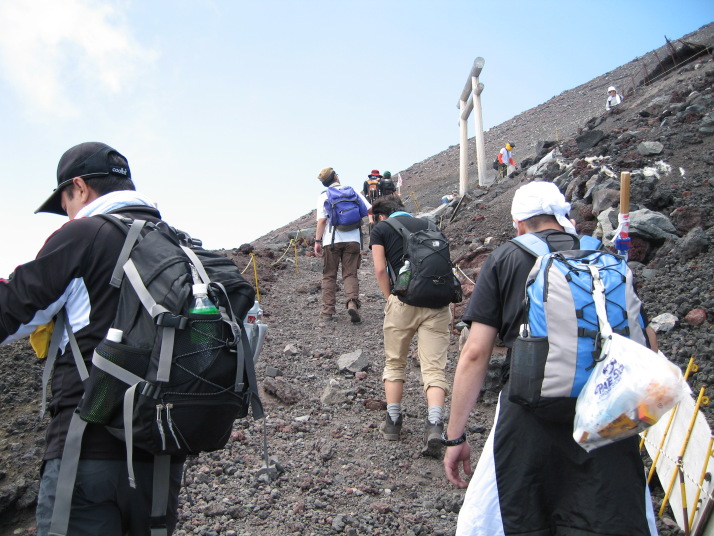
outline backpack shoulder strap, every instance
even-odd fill
[[[388,218],[382,221],[387,224],[402,235],[404,243],[404,247],[403,254],[406,255],[406,246],[410,233],[403,224],[394,218]],[[387,256],[387,262],[389,269],[389,273],[392,284],[394,285],[396,280],[396,274],[394,268],[389,261]]]
[[[409,237],[411,234],[404,225],[395,218],[390,217],[383,221],[386,223],[402,235],[403,239],[404,239],[405,247]]]
[[[594,237],[587,235],[580,237],[580,250],[592,250],[596,251],[602,249],[603,245],[601,241]]]
[[[116,262],[110,281],[110,285],[116,288],[120,288],[123,277],[123,266],[128,261],[133,248],[140,238],[141,232],[147,222],[146,220],[133,220],[116,215],[102,214],[102,218],[112,223],[125,234],[126,238]],[[129,225],[128,229],[125,225]]]
[[[512,242],[535,257],[539,257],[550,253],[550,250],[546,242],[533,233],[527,233],[511,239]]]

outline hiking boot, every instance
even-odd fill
[[[425,428],[425,449],[423,452],[424,455],[437,458],[441,456],[443,446],[441,440],[443,429],[443,422],[436,424],[431,423],[427,418]]]
[[[347,305],[348,313],[353,323],[357,323],[361,322],[361,318],[358,311],[358,307],[354,301],[349,301]]]
[[[398,441],[400,438],[400,434],[402,426],[403,418],[401,414],[396,422],[393,421],[387,412],[385,419],[385,421],[381,424],[380,429],[384,438],[391,441]]]

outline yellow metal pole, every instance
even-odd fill
[[[658,448],[647,478],[647,483],[649,484],[653,476],[663,447],[668,435],[669,431],[679,407],[679,404],[672,410],[666,427]],[[695,357],[691,357],[684,375],[685,382],[689,377],[690,373],[698,371],[698,365],[695,364]],[[641,450],[646,437],[643,432],[643,436],[640,445],[640,450]]]
[[[257,301],[260,301],[259,282],[258,277],[257,264],[254,253],[251,253],[252,261],[253,261],[254,275],[255,281],[256,297]]]
[[[685,536],[690,536],[690,525],[688,521],[687,503],[686,496],[686,488],[684,479],[683,466],[683,460],[682,456],[678,457],[677,466],[679,476],[680,484],[680,492],[682,499],[683,520],[684,526],[684,530]]]
[[[415,193],[414,192],[410,192],[410,196],[414,202],[417,210],[419,212],[421,212],[421,209],[419,204]]]
[[[298,251],[297,249],[298,241],[295,241],[294,244],[295,267],[296,273],[297,274],[299,274],[298,259]]]
[[[707,452],[702,468],[702,470],[698,484],[698,486],[694,500],[692,510],[689,521],[689,525],[693,526],[694,517],[699,508],[699,500],[703,484],[707,474],[707,470],[712,453],[712,449],[714,445],[714,436],[711,436],[708,447]]]
[[[701,404],[705,398],[704,396],[705,388],[702,387],[698,396],[689,426],[679,456],[683,457],[686,451],[691,434],[695,424]],[[659,512],[659,516],[662,517],[669,500],[672,491],[677,478],[677,472],[674,472],[671,480],[667,489],[666,494]]]

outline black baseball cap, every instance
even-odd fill
[[[61,215],[67,215],[61,205],[61,193],[62,189],[72,183],[73,178],[80,177],[85,179],[112,175],[132,179],[127,159],[112,147],[100,142],[85,142],[71,148],[64,153],[59,162],[57,170],[57,187],[45,202],[37,209],[35,213],[45,212]]]

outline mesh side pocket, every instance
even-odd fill
[[[80,417],[87,422],[97,424],[108,424],[121,408],[125,391],[129,386],[115,377],[93,365],[85,387],[85,392],[80,411]],[[150,356],[150,350],[133,348],[124,344],[111,341],[103,340],[96,349],[96,353],[113,363],[138,376],[143,378],[146,372]]]
[[[198,377],[213,364],[219,354],[227,345],[226,341],[229,337],[225,324],[219,315],[195,315],[189,314],[189,326],[185,330],[177,331],[174,343],[174,367],[172,367],[170,384],[174,386],[179,385]]]

